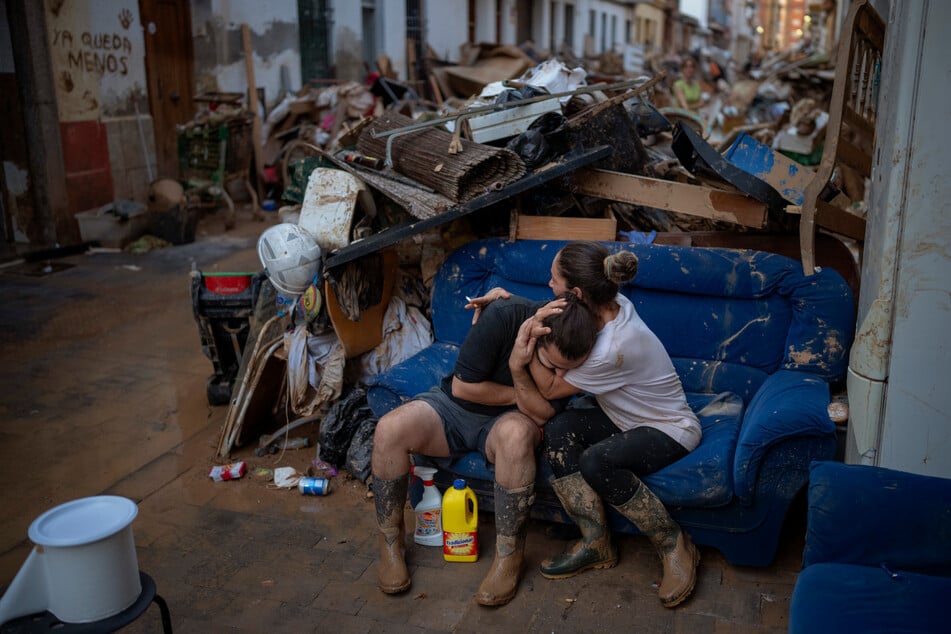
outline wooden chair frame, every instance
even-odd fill
[[[870,177],[875,141],[875,132],[882,52],[884,47],[885,24],[867,0],[854,0],[843,25],[836,60],[836,71],[829,111],[830,116],[821,160],[814,177],[805,188],[801,210],[792,207],[786,209],[790,212],[801,211],[800,225],[800,251],[804,273],[811,276],[815,271],[815,239],[816,225],[859,240],[865,240],[865,219],[820,199],[820,195],[828,184],[838,163],[848,165],[866,178]],[[854,138],[862,139],[864,143],[856,144]]]

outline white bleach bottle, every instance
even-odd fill
[[[423,483],[423,494],[421,500],[414,508],[416,521],[415,525],[414,540],[417,544],[432,546],[443,546],[443,535],[441,518],[442,498],[433,481],[436,472],[434,468],[412,465],[412,475],[419,477]]]

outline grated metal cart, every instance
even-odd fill
[[[205,121],[194,122],[178,127],[178,150],[180,179],[183,183],[189,205],[204,208],[216,208],[223,198],[228,208],[225,228],[233,228],[235,224],[235,206],[228,192],[228,184],[239,179],[244,185],[251,197],[255,216],[259,214],[259,202],[257,194],[249,180],[252,152],[251,136],[253,116],[249,113],[243,112],[235,115],[226,116],[210,113]]]

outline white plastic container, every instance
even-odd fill
[[[424,485],[422,499],[414,508],[416,520],[414,539],[415,543],[430,546],[442,546],[443,542],[442,524],[441,520],[442,498],[433,481],[436,472],[435,468],[421,467],[413,465],[412,473],[422,479]]]
[[[71,501],[46,511],[29,526],[28,536],[36,545],[6,592],[0,600],[0,623],[19,617],[48,610],[64,623],[83,623],[96,621],[118,614],[133,604],[142,591],[131,525],[138,512],[136,504],[126,498],[115,496],[96,496]]]

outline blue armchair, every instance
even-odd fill
[[[803,565],[792,594],[789,633],[794,634],[900,632],[947,632],[951,627],[951,608],[947,602],[951,596],[951,480],[868,466],[849,465],[833,462],[817,462],[811,466],[808,493],[807,529]]]

